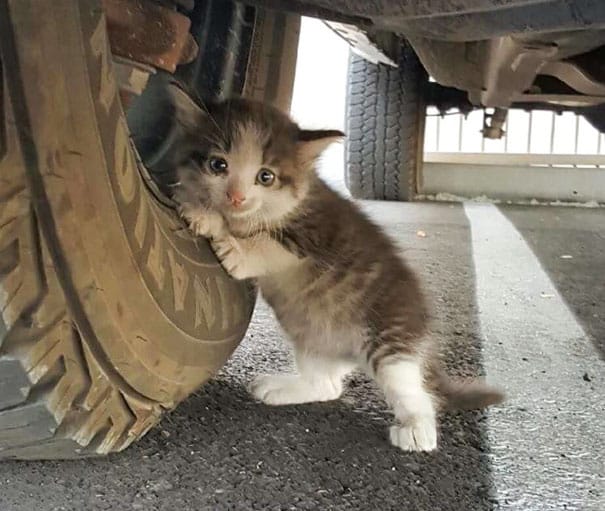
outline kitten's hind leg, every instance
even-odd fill
[[[346,375],[355,369],[356,364],[347,360],[336,358],[326,358],[321,356],[302,353],[296,353],[296,361],[299,374],[258,375],[251,383],[250,390],[254,397],[270,405],[285,405],[334,400],[341,395],[343,388],[343,380]]]
[[[436,410],[431,394],[426,390],[424,383],[422,365],[418,358],[401,355],[381,361],[376,370],[374,375],[377,382],[384,392],[387,401],[393,409],[398,424],[390,427],[390,437],[391,443],[405,451],[430,451],[437,448],[437,433]]]

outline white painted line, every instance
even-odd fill
[[[488,380],[506,388],[509,400],[489,413],[488,434],[492,455],[494,484],[500,509],[520,511],[549,510],[605,511],[605,364],[599,358],[589,338],[578,323],[528,245],[517,230],[494,205],[466,203],[464,207],[471,226],[478,308],[483,339],[484,364]],[[595,275],[595,285],[599,285],[602,275]]]

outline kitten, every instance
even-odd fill
[[[269,106],[240,98],[200,107],[175,85],[171,90],[183,139],[176,165],[180,183],[174,195],[181,213],[195,233],[210,238],[216,254],[227,271],[236,279],[254,278],[293,345],[298,373],[256,376],[250,387],[255,398],[273,406],[338,399],[343,390],[343,377],[360,367],[375,379],[393,410],[397,423],[389,429],[391,442],[405,451],[429,451],[437,448],[437,412],[446,408],[479,408],[502,401],[501,393],[478,382],[456,383],[444,374],[432,339],[427,334],[427,307],[417,279],[386,235],[353,204],[330,189],[315,173],[315,161],[326,148],[344,136],[340,131],[312,131],[300,129],[289,117]]]

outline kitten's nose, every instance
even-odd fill
[[[245,201],[245,197],[242,192],[235,190],[230,190],[226,192],[226,194],[228,199],[234,207],[238,207]]]

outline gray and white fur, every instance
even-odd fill
[[[236,279],[255,279],[265,300],[269,303],[292,344],[298,373],[257,376],[249,386],[254,397],[272,406],[334,400],[342,394],[344,376],[359,368],[374,378],[392,408],[396,422],[390,429],[390,442],[406,451],[431,451],[437,447],[437,414],[447,408],[480,408],[502,401],[502,393],[478,381],[456,382],[444,373],[433,339],[427,333],[427,305],[416,276],[400,256],[392,241],[351,202],[334,192],[315,174],[315,161],[328,146],[345,136],[336,130],[314,131],[300,129],[288,116],[267,105],[239,98],[200,106],[175,85],[171,89],[182,139],[175,164],[180,184],[174,193],[182,215],[194,233],[208,237],[224,268]]]

